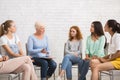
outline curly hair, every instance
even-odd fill
[[[83,38],[80,30],[78,26],[72,26],[71,28],[70,26],[69,35],[69,39],[70,41],[74,38],[72,37],[70,31],[71,33],[71,29],[75,29],[77,33],[76,36],[77,40],[81,40]]]

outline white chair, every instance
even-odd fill
[[[17,80],[15,79],[20,80],[20,72],[19,74],[15,74],[9,73],[11,74],[0,74],[0,79],[1,80],[3,80],[1,78],[7,78],[9,80]]]

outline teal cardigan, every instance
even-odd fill
[[[85,50],[86,54],[87,54],[91,57],[95,55],[99,57],[101,57],[105,56],[104,51],[105,40],[105,36],[102,36],[97,39],[99,40],[93,41],[91,35],[87,37],[86,46],[86,52]]]

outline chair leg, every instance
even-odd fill
[[[110,80],[114,80],[114,78],[113,71],[108,72],[110,73]]]
[[[20,80],[20,72],[18,75],[18,80]]]
[[[58,76],[60,73],[60,69],[61,71],[60,67],[60,63],[59,65],[59,69]]]
[[[54,78],[54,80],[55,80],[55,72],[53,76]]]
[[[11,80],[9,75],[8,80]]]
[[[79,68],[78,70],[78,80],[80,75],[79,72]]]
[[[8,80],[12,80],[12,78],[9,74]]]
[[[99,72],[99,80],[102,80],[102,74],[103,73]]]

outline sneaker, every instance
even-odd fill
[[[62,80],[60,76],[59,77],[58,75],[57,80]]]

